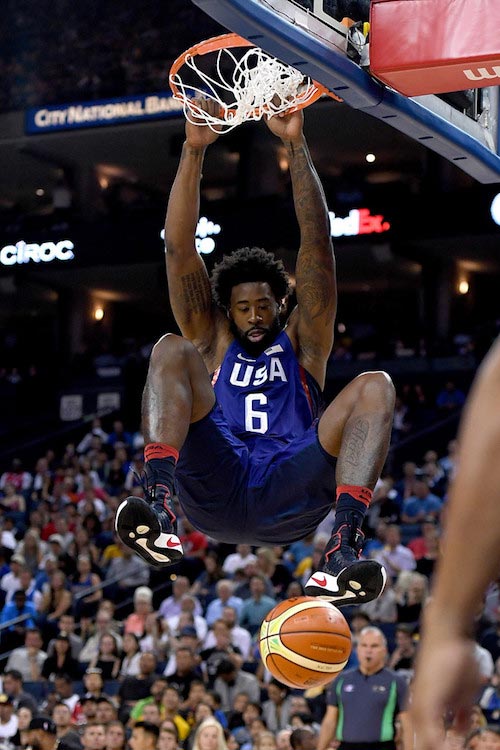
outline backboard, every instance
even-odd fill
[[[500,161],[498,128],[499,110],[499,87],[482,88],[482,103],[480,112],[473,118],[456,109],[438,96],[430,95],[408,98],[379,82],[366,70],[348,56],[348,28],[328,13],[328,3],[323,0],[200,0],[192,0],[195,4],[227,29],[237,33],[276,57],[300,70],[342,98],[346,104],[383,121],[439,154],[482,183],[500,183]]]

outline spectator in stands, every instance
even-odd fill
[[[92,571],[92,562],[88,555],[80,554],[77,559],[77,572],[73,577],[71,583],[71,591],[74,603],[74,610],[76,618],[81,617],[95,617],[99,603],[103,597],[103,590],[99,586],[102,582],[100,576],[96,573]]]
[[[124,623],[124,634],[132,633],[141,638],[145,632],[146,617],[153,612],[153,594],[152,589],[145,585],[137,587],[133,595],[134,610],[126,619]],[[149,578],[149,570],[148,575]]]
[[[398,498],[397,492],[394,488],[392,479],[386,476],[383,480],[379,480],[375,487],[371,504],[367,514],[368,525],[373,528],[375,523],[379,520],[383,520],[388,524],[399,524],[401,504]]]
[[[222,566],[222,569],[226,576],[230,578],[239,570],[243,569],[250,562],[255,563],[257,559],[255,554],[253,553],[250,545],[246,544],[238,544],[235,551],[226,556]]]
[[[164,718],[171,720],[174,724],[176,729],[178,742],[184,743],[189,734],[191,729],[189,724],[180,712],[181,697],[179,692],[174,685],[167,685],[162,694],[162,714]]]
[[[41,677],[53,682],[56,674],[67,674],[72,680],[76,680],[80,679],[82,670],[81,665],[71,654],[71,643],[68,635],[61,632],[55,637],[54,648],[54,654],[46,658],[41,671]]]
[[[276,736],[277,744],[277,750],[291,750],[290,739],[292,730],[290,729],[285,729],[278,732]]]
[[[184,551],[184,556],[188,558],[200,558],[202,561],[208,548],[208,536],[197,530],[185,516],[182,519],[182,530],[180,537]],[[191,564],[190,569],[191,572],[199,567],[198,574],[201,570],[201,562],[198,567]]]
[[[144,721],[138,723],[133,727],[131,737],[129,740],[129,745],[132,750],[156,750],[160,731],[158,726],[150,722]]]
[[[0,743],[11,740],[16,734],[18,730],[18,718],[15,712],[14,706],[11,698],[3,692],[0,696]]]
[[[23,689],[23,681],[22,674],[17,670],[11,669],[5,671],[2,676],[2,691],[9,696],[13,702],[14,708],[17,712],[21,708],[28,708],[34,716],[37,709],[37,705],[32,695]]]
[[[138,675],[125,677],[120,686],[118,692],[120,703],[120,713],[119,717],[125,724],[128,720],[131,710],[137,701],[148,697],[151,693],[151,687],[156,677],[157,661],[155,655],[149,652],[145,652],[141,654],[140,665],[140,671]]]
[[[103,680],[116,680],[119,675],[121,663],[121,656],[117,641],[112,633],[105,633],[100,636],[99,642],[98,653],[89,661],[88,669],[97,668],[101,670]]]
[[[278,600],[285,598],[285,593],[289,584],[293,579],[291,572],[278,557],[276,553],[277,548],[265,547],[259,547],[256,552],[256,573],[259,573],[271,581],[273,592],[273,597]]]
[[[217,668],[220,662],[224,660],[230,660],[238,668],[242,667],[244,659],[238,647],[233,646],[231,642],[231,632],[229,627],[223,618],[215,621],[212,627],[212,631],[215,643],[212,647],[205,648],[200,652],[201,666],[205,681],[209,689],[212,689],[217,675]]]
[[[265,594],[265,577],[260,574],[254,574],[250,580],[250,589],[251,595],[248,599],[244,600],[239,619],[240,625],[248,630],[253,637],[257,633],[266,615],[276,604],[276,599],[270,597]]]
[[[5,592],[5,599],[11,599],[13,594],[21,588],[19,575],[21,570],[21,567],[25,565],[25,560],[23,556],[18,553],[14,553],[10,560],[10,571],[3,575],[0,584],[1,589]]]
[[[101,439],[103,443],[106,443],[108,439],[108,434],[103,430],[101,420],[100,418],[96,417],[92,422],[91,429],[82,439],[77,445],[76,450],[78,454],[85,454],[91,446],[93,438],[97,437]]]
[[[136,635],[132,631],[124,634],[123,638],[122,653],[122,657],[119,676],[122,678],[126,676],[135,676],[139,674],[140,668],[139,664],[141,652],[139,645],[139,641]]]
[[[32,575],[36,575],[39,570],[40,564],[43,558],[45,550],[45,544],[41,542],[38,533],[33,529],[28,529],[25,534],[22,540],[18,545],[15,552],[24,558],[24,567],[27,567],[31,571]]]
[[[290,690],[276,679],[272,679],[267,686],[268,699],[262,704],[262,716],[269,730],[273,732],[289,727],[291,712],[292,714]]]
[[[222,726],[215,718],[211,717],[202,722],[197,729],[192,746],[192,750],[227,750],[227,746]]]
[[[394,581],[401,571],[407,571],[414,570],[416,566],[415,560],[413,554],[405,545],[401,544],[401,532],[399,526],[392,524],[387,527],[385,537],[385,545],[380,551],[376,552],[374,556],[385,568],[389,577]]]
[[[61,570],[56,570],[51,574],[49,582],[44,585],[42,591],[42,599],[39,608],[40,613],[43,617],[44,623],[52,630],[56,629],[59,621],[62,616],[70,613],[73,604],[73,600],[65,574]]]
[[[208,625],[205,618],[200,614],[196,614],[196,606],[197,602],[196,598],[189,594],[184,594],[181,599],[181,610],[180,614],[166,619],[167,625],[171,633],[175,634],[179,633],[185,620],[184,616],[188,614],[190,623],[192,617],[192,622],[196,630],[197,637],[200,642],[203,642],[208,632]]]
[[[208,550],[203,558],[204,570],[197,576],[190,589],[189,593],[200,601],[203,611],[206,611],[208,605],[212,600],[216,598],[216,586],[218,582],[224,578],[224,573],[216,550]]]
[[[163,720],[160,726],[160,733],[157,745],[157,750],[179,750],[179,737],[176,728],[167,720]]]
[[[434,518],[431,517],[426,519],[421,526],[422,532],[421,536],[414,539],[410,540],[407,546],[413,552],[416,562],[416,568],[417,572],[424,574],[427,578],[431,578],[440,553],[440,534],[439,527]]]
[[[70,613],[66,613],[61,616],[58,621],[58,628],[59,632],[66,634],[70,640],[71,648],[71,655],[78,660],[83,644],[82,639],[75,632],[75,620],[74,615]],[[53,655],[55,648],[55,639],[53,639],[48,643],[47,652],[49,656]]]
[[[495,662],[500,658],[500,604],[496,609],[495,616],[496,614],[496,622],[482,633],[480,640],[480,645],[485,648],[491,653],[492,657]]]
[[[16,714],[18,721],[18,731],[11,740],[12,743],[16,749],[24,746],[23,740],[24,734],[28,729],[31,721],[36,712],[27,707],[22,707],[17,709]]]
[[[87,723],[84,728],[81,739],[83,750],[105,750],[106,737],[105,726],[100,723]]]
[[[7,623],[18,618],[24,618],[18,622],[14,622],[3,630],[1,638],[2,648],[5,652],[21,645],[24,641],[27,629],[36,627],[37,613],[33,603],[26,600],[26,593],[22,590],[14,592],[13,601],[6,603],[0,614],[0,624],[6,626]]]
[[[396,607],[397,598],[392,581],[389,577],[384,590],[378,599],[359,606],[358,611],[367,615],[373,623],[379,624],[388,623],[395,623],[397,620],[397,605]]]
[[[30,473],[24,470],[22,462],[20,458],[13,458],[10,471],[4,472],[0,477],[0,490],[3,491],[8,483],[13,485],[17,492],[26,492],[31,488],[32,482],[32,477]]]
[[[113,634],[117,640],[120,651],[122,647],[122,640],[117,628],[119,627],[114,620],[110,612],[99,609],[96,616],[95,625],[95,632],[87,638],[79,655],[80,662],[87,663],[98,653],[100,639],[103,634],[109,632]]]
[[[221,618],[223,610],[226,606],[231,606],[237,611],[239,619],[243,605],[243,600],[233,594],[235,586],[233,581],[229,579],[222,579],[217,582],[216,589],[217,597],[211,601],[206,610],[205,617],[208,626],[211,627],[216,620]]]
[[[160,616],[168,621],[169,618],[180,614],[182,610],[181,602],[182,598],[185,594],[189,593],[190,583],[189,579],[185,576],[180,575],[173,581],[172,588],[172,594],[164,600],[160,606],[159,611]],[[202,608],[199,601],[195,599],[195,614],[202,614]]]
[[[465,393],[459,388],[456,385],[453,381],[449,380],[445,384],[444,388],[438,392],[436,400],[436,405],[441,412],[447,413],[455,411],[461,408],[465,401]]]
[[[72,715],[77,712],[77,707],[80,702],[80,695],[76,692],[73,680],[66,674],[57,674],[54,679],[54,693],[57,701],[64,703],[69,709]],[[88,684],[84,681],[85,690]]]
[[[202,673],[199,667],[199,658],[192,648],[180,644],[175,651],[175,661],[176,667],[175,672],[167,675],[168,679],[168,684],[175,687],[178,691],[183,701],[187,700],[191,684],[195,681],[199,681],[202,677]]]
[[[430,492],[428,478],[421,473],[417,478],[414,487],[414,494],[406,499],[403,504],[401,519],[404,524],[409,524],[415,527],[418,535],[418,525],[422,523],[426,518],[431,517],[437,519],[441,511],[443,503],[439,497]]]
[[[81,750],[82,746],[80,741],[80,737],[77,731],[76,726],[73,722],[71,712],[68,706],[62,702],[55,703],[52,713],[52,719],[56,727],[56,736],[60,743],[69,750]]]
[[[454,478],[457,467],[458,457],[458,439],[452,439],[447,446],[447,454],[438,460],[439,465],[443,470],[448,480],[450,480]]]
[[[102,696],[97,701],[96,719],[98,723],[101,723],[106,726],[110,721],[118,720],[118,710],[116,705],[112,701],[110,697]]]
[[[416,572],[411,572],[406,579],[407,583],[403,588],[396,586],[398,597],[397,603],[398,623],[407,623],[412,625],[416,628],[419,627],[421,615],[427,599],[429,587],[428,581],[424,575]]]
[[[47,656],[46,652],[42,650],[42,637],[40,631],[35,628],[28,628],[26,631],[24,646],[16,648],[11,652],[8,658],[6,668],[8,670],[16,670],[21,673],[23,681],[36,681],[40,679],[43,664]]]
[[[113,423],[113,430],[109,435],[107,440],[107,444],[113,447],[120,443],[128,449],[132,449],[133,446],[132,435],[128,432],[125,429],[123,421],[119,420],[115,420]]]
[[[251,702],[258,702],[260,699],[260,685],[255,675],[243,671],[235,666],[231,660],[225,659],[218,664],[217,671],[217,675],[214,684],[214,689],[221,697],[221,706],[224,711],[230,711],[232,707],[234,698],[238,693],[245,692],[248,696]]]
[[[126,735],[124,725],[118,720],[109,722],[106,728],[106,741],[105,750],[126,750]]]
[[[158,717],[163,711],[162,697],[168,685],[167,678],[164,676],[156,676],[151,686],[150,695],[136,702],[135,706],[132,708],[128,724],[132,727],[137,721],[148,720],[152,720],[144,712],[144,710],[154,704],[158,709]]]
[[[231,644],[238,649],[245,661],[249,659],[252,642],[252,638],[249,631],[239,625],[237,613],[234,607],[225,606],[223,610],[221,620],[226,623],[229,630]],[[208,633],[203,645],[204,648],[212,648],[215,644],[215,636],[212,628]]]
[[[395,647],[390,656],[387,666],[395,671],[402,670],[408,671],[413,669],[414,660],[416,656],[416,645],[414,639],[413,630],[413,626],[403,623],[396,625],[395,634]]]
[[[26,501],[24,496],[18,491],[12,483],[8,482],[4,485],[2,497],[0,495],[0,508],[4,514],[11,514],[13,513],[17,514],[16,519],[22,520],[23,517],[26,510]]]
[[[403,464],[402,470],[403,474],[401,479],[396,482],[395,487],[402,504],[408,497],[414,496],[415,484],[417,480],[417,474],[418,468],[416,463],[412,461],[408,461]]]

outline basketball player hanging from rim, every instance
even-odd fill
[[[172,309],[183,336],[165,334],[152,350],[142,408],[142,427],[145,439],[146,499],[129,497],[118,508],[115,524],[119,538],[150,564],[159,567],[179,561],[182,555],[171,498],[176,491],[183,511],[196,528],[221,542],[260,545],[287,544],[311,534],[331,509],[336,494],[335,523],[318,570],[313,572],[305,588],[307,595],[318,595],[341,605],[371,601],[383,591],[386,572],[375,560],[358,560],[362,547],[361,525],[388,451],[394,404],[394,387],[383,371],[360,374],[324,409],[321,402],[328,358],[332,349],[337,297],[335,264],[325,197],[303,134],[303,112],[298,111],[265,120],[271,132],[281,139],[287,151],[295,209],[300,230],[300,245],[295,270],[297,305],[282,328],[280,318],[290,287],[283,264],[265,249],[244,247],[235,251],[215,267],[211,279],[195,246],[204,153],[219,135],[205,124],[186,121],[186,140],[169,200],[165,228],[167,277]],[[209,100],[202,107],[214,106]]]

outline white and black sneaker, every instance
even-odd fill
[[[177,528],[176,517],[172,509],[171,496],[167,487],[163,485],[157,485],[152,479],[151,472],[146,471],[147,486],[144,487],[146,499],[133,496],[126,498],[118,507],[115,518],[115,530],[121,541],[152,566],[160,568],[179,562],[184,554],[182,544],[177,534]]]
[[[359,560],[364,539],[363,533],[353,525],[345,523],[334,533],[326,546],[317,571],[313,572],[305,586],[306,595],[319,597],[329,601],[336,606],[344,606],[368,602],[379,597],[385,586],[387,575],[384,567],[374,560]]]

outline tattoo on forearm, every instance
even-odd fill
[[[306,145],[288,143],[287,147],[290,158],[290,165],[293,187],[295,209],[301,232],[301,248],[297,262],[297,290],[301,311],[312,319],[322,316],[331,311],[332,315],[335,302],[332,288],[335,278],[335,268],[329,233],[329,222],[327,206],[320,180],[312,163]]]
[[[318,259],[303,253],[297,268],[297,283],[300,290],[300,304],[303,311],[307,311],[311,319],[321,316],[332,306],[333,301],[331,292],[332,286],[332,272],[330,268],[318,262]]]
[[[352,466],[359,467],[363,454],[364,456],[366,442],[368,437],[369,427],[369,421],[361,418],[356,420],[354,424],[350,427],[347,435],[344,435],[345,445],[345,450],[343,454],[344,461]]]
[[[209,311],[211,304],[211,296],[205,273],[201,272],[195,272],[185,275],[180,278],[181,283],[183,303],[186,308],[191,312],[199,313]]]

